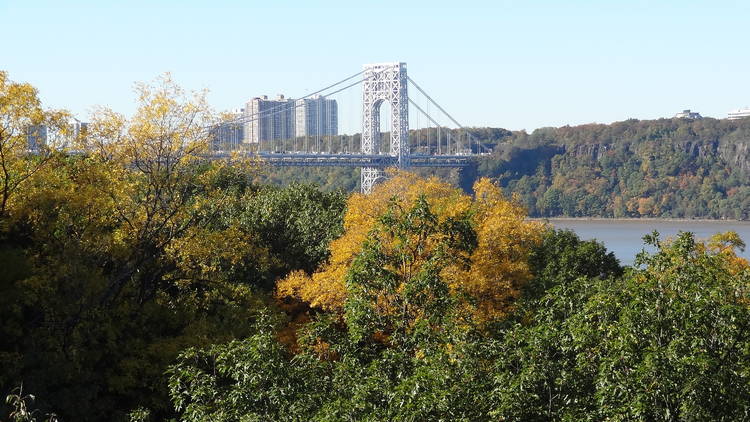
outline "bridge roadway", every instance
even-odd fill
[[[266,163],[275,166],[298,166],[302,167],[311,166],[346,167],[362,167],[385,168],[397,166],[397,157],[387,155],[367,154],[347,154],[283,153],[261,152],[258,156]],[[409,155],[409,167],[450,167],[457,168],[470,166],[479,155]],[[230,153],[216,152],[212,155],[217,158],[229,157]]]

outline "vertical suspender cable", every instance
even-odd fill
[[[430,153],[430,139],[431,123],[430,119],[427,119],[427,133],[426,150],[426,154],[429,155]],[[426,113],[429,117],[429,101],[426,105],[426,109],[427,113]]]
[[[421,142],[420,141],[421,131],[420,118],[419,120],[420,114],[421,113],[417,113],[416,116],[416,131],[415,135],[416,139],[416,153],[419,154],[419,150]]]

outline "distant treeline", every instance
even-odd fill
[[[467,189],[478,177],[489,177],[500,182],[507,192],[516,193],[527,207],[530,215],[538,217],[567,216],[697,218],[734,219],[745,220],[750,218],[750,119],[729,121],[706,118],[699,120],[673,119],[645,120],[628,120],[607,125],[599,124],[537,129],[531,133],[492,128],[471,128],[470,133],[494,151],[491,156],[481,159],[477,168],[465,170],[462,175],[456,170],[424,170],[425,174],[436,174]],[[287,168],[273,170],[267,174],[269,181],[284,184],[300,178],[320,184],[325,189],[341,188],[353,190],[358,188],[358,169],[305,169]]]
[[[492,158],[481,162],[478,174],[499,179],[506,189],[519,194],[533,216],[657,217],[750,219],[750,119],[732,121],[711,119],[692,120],[676,119],[662,119],[646,121],[630,120],[609,125],[593,124],[571,127],[537,129],[534,133],[515,132],[496,147]]]

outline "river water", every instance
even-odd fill
[[[609,251],[613,252],[623,265],[632,265],[636,254],[644,248],[649,251],[653,251],[653,248],[646,248],[642,240],[643,236],[655,230],[659,232],[662,239],[675,236],[681,231],[692,231],[698,239],[706,239],[717,232],[736,231],[749,247],[739,255],[750,259],[750,222],[690,220],[660,220],[576,219],[553,219],[548,222],[557,228],[574,230],[582,240],[596,239],[603,243]]]

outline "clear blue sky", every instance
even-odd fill
[[[105,105],[126,113],[133,111],[133,82],[147,81],[168,70],[187,89],[209,88],[209,100],[218,111],[237,107],[250,97],[263,94],[299,96],[359,71],[365,62],[406,61],[411,76],[465,125],[520,129],[670,116],[686,107],[714,117],[724,117],[729,110],[750,105],[750,1],[436,1],[139,1],[68,1],[0,0],[0,19],[3,36],[0,68],[9,72],[11,79],[35,84],[46,106],[67,108],[84,118],[93,105]]]

